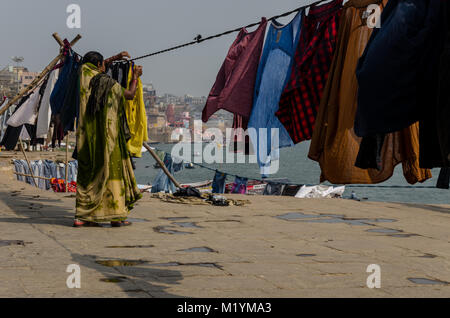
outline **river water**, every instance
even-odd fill
[[[373,187],[347,186],[344,197],[349,197],[353,190],[358,198],[366,198],[371,201],[435,204],[450,204],[450,190],[445,190],[434,188],[439,174],[439,169],[432,169],[433,178],[421,184],[410,186],[403,177],[402,168],[400,163],[396,168],[393,176],[385,182],[377,185],[382,187]],[[281,149],[280,156],[280,167],[277,174],[271,175],[269,179],[276,178],[280,178],[287,179],[294,184],[318,184],[320,177],[320,168],[318,163],[307,158],[307,154],[309,149],[309,142],[303,142],[293,147]],[[206,166],[228,173],[244,177],[260,179],[259,168],[256,163],[251,163],[239,164],[237,163],[207,164],[202,163]],[[153,167],[155,161],[147,151],[141,158],[135,159],[137,168],[135,173],[138,184],[151,184],[157,174],[159,169]],[[212,180],[214,176],[214,171],[197,167],[194,169],[185,169],[175,174],[175,178],[182,183],[188,183],[208,180]],[[171,152],[173,144],[158,144],[154,146],[167,152]],[[385,186],[406,186],[409,188],[391,188]],[[229,176],[226,182],[232,182],[234,177]],[[192,162],[195,152],[192,145]],[[419,188],[424,186],[433,188]]]

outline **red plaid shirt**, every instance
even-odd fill
[[[291,75],[287,85],[281,97],[279,108],[276,115],[289,133],[294,143],[298,143],[302,141],[311,139],[314,127],[316,115],[327,79],[333,56],[336,45],[339,19],[342,12],[342,4],[343,0],[336,0],[327,4],[311,7],[308,16],[304,17],[301,30],[301,34],[295,57]]]

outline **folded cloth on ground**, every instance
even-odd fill
[[[160,192],[158,193],[153,193],[151,198],[157,198],[165,202],[172,203],[184,204],[199,205],[213,205],[214,201],[211,197],[213,196],[209,194],[201,194],[201,197],[195,197],[191,196],[187,197],[183,196],[175,196],[172,194]],[[247,200],[240,200],[230,199],[226,198],[226,202],[227,206],[242,206],[251,202]],[[222,201],[224,200],[219,200]]]

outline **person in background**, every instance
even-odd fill
[[[142,66],[136,66],[133,74],[133,78],[128,90],[123,88],[119,83],[105,74],[107,65],[113,61],[131,57],[127,52],[123,52],[105,61],[100,53],[91,51],[84,56],[80,70],[80,104],[76,135],[77,141],[78,174],[77,179],[76,208],[74,227],[93,226],[103,222],[111,222],[113,228],[132,224],[126,220],[134,203],[142,197],[137,185],[126,144],[129,133],[125,115],[124,106],[125,100],[132,100],[135,95],[138,78],[142,75]]]

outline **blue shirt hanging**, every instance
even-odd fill
[[[279,159],[279,148],[292,146],[293,143],[288,133],[274,113],[278,110],[280,98],[290,74],[293,60],[299,39],[303,9],[294,18],[290,23],[284,26],[274,20],[271,24],[268,32],[258,70],[254,94],[254,103],[248,126],[248,128],[255,128],[249,130],[249,135],[254,148],[263,177],[268,173],[268,169],[271,159]],[[279,130],[279,140],[278,144],[274,142],[276,135],[270,130],[274,128]],[[267,128],[267,133],[260,133],[258,128]]]

